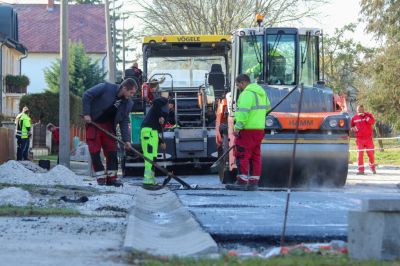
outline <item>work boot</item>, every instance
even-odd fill
[[[96,178],[97,182],[98,185],[102,186],[106,185],[107,181],[107,177],[105,176],[101,176]]]
[[[247,177],[243,175],[238,175],[237,178],[236,182],[232,184],[229,184],[225,185],[225,188],[229,190],[247,191],[248,189],[248,181]]]
[[[259,180],[258,178],[254,178],[250,177],[248,181],[247,190],[250,191],[254,191],[258,190],[258,186]]]
[[[114,176],[107,176],[106,185],[109,186],[113,186],[118,187],[123,186],[123,183],[120,181],[119,181],[117,176],[116,175]]]
[[[151,191],[158,190],[159,190],[163,188],[162,185],[161,185],[157,183],[155,184],[142,184],[142,188],[148,190],[153,190]]]
[[[152,177],[144,177],[144,179],[142,187],[143,188],[147,190],[158,190],[162,188],[162,186],[157,183],[154,176],[150,176]]]
[[[365,175],[365,173],[360,171],[359,172],[358,171],[356,175]]]

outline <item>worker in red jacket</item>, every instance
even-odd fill
[[[54,124],[50,123],[46,126],[47,130],[51,132],[52,136],[54,139],[55,144],[58,146],[59,144],[59,127],[56,127]],[[59,155],[57,159],[57,164],[59,164]]]
[[[375,121],[374,116],[370,113],[364,111],[363,105],[359,105],[357,108],[357,114],[352,118],[351,123],[351,131],[353,131],[356,137],[356,141],[358,152],[358,175],[364,175],[364,149],[366,149],[366,152],[369,159],[369,165],[372,172],[376,175],[376,171],[374,161],[374,152],[373,133],[372,126]]]
[[[59,145],[59,127],[56,127],[54,124],[50,123],[47,126],[47,130],[51,132],[52,136],[54,139],[56,145]]]

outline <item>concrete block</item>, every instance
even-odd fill
[[[205,232],[187,209],[182,204],[174,193],[166,189],[155,191],[148,191],[143,189],[139,189],[135,195],[135,206],[129,215],[128,222],[124,244],[124,249],[128,251],[134,250],[139,251],[146,252],[152,255],[171,256],[193,256],[214,254],[218,252],[218,248],[216,243],[209,234]]]
[[[365,259],[388,260],[400,259],[400,212],[376,212],[354,211],[350,211],[348,217],[348,244],[349,254],[351,258],[365,260]]]
[[[384,212],[400,212],[400,198],[398,199],[373,199],[363,200],[362,203],[362,210],[364,211],[377,212],[375,211]]]

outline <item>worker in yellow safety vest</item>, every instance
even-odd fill
[[[16,126],[17,150],[17,160],[28,160],[29,142],[29,141],[31,134],[31,119],[29,116],[29,111],[28,107],[24,106],[21,113],[17,115],[15,122]]]

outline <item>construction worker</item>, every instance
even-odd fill
[[[148,82],[144,83],[142,87],[142,98],[146,101],[146,105],[149,106],[151,105],[153,100],[158,97],[160,96],[159,90],[160,90],[159,84],[163,83],[165,81],[165,77],[161,77],[160,79],[153,78]]]
[[[143,77],[142,70],[138,67],[138,63],[136,61],[130,68],[126,69],[124,75],[124,79],[131,78],[135,80],[138,84],[139,89],[140,88],[143,82]]]
[[[28,160],[29,144],[29,139],[31,135],[31,119],[29,116],[29,111],[28,107],[24,106],[20,114],[18,114],[15,120],[16,127],[17,149],[17,159],[18,161],[23,160]]]
[[[374,117],[371,113],[365,112],[363,104],[362,105],[357,106],[357,114],[352,117],[351,122],[351,131],[353,131],[356,137],[356,141],[358,153],[358,170],[357,175],[364,175],[364,149],[366,149],[366,152],[369,159],[369,165],[372,172],[376,175],[376,170],[374,162],[374,152],[373,133],[372,126],[375,121]]]
[[[263,88],[255,83],[250,83],[250,78],[245,74],[241,74],[235,79],[236,85],[241,92],[237,102],[237,109],[235,113],[235,121],[234,130],[236,150],[236,155],[238,171],[235,183],[226,185],[226,189],[241,190],[257,190],[261,172],[261,152],[260,148],[262,140],[264,136],[266,113],[270,108],[270,102]],[[252,163],[252,173],[249,172],[250,159]]]
[[[256,81],[260,75],[262,71],[263,66],[262,63],[258,63],[256,64],[252,67],[249,68],[244,72],[252,78],[254,78]]]
[[[46,129],[50,132],[51,132],[53,138],[56,145],[59,146],[59,127],[56,127],[54,124],[50,123],[46,126]],[[57,164],[59,164],[59,155],[57,159]]]
[[[165,127],[168,128],[172,128],[176,126],[175,113],[175,101],[173,99],[169,99],[168,102],[168,114],[165,123]]]
[[[118,163],[117,156],[117,145],[116,141],[103,132],[96,128],[91,122],[96,122],[99,126],[115,135],[116,129],[116,125],[119,123],[122,139],[125,144],[125,149],[132,149],[128,127],[129,119],[129,113],[132,109],[133,103],[130,98],[134,95],[137,89],[137,84],[134,80],[127,78],[119,85],[108,83],[101,83],[85,91],[82,98],[83,108],[83,118],[86,123],[86,138],[92,162],[92,165],[98,185],[119,186],[123,185],[117,178]],[[106,158],[107,171],[103,166],[100,155],[101,148]]]
[[[165,122],[168,115],[168,94],[161,93],[161,97],[155,98],[151,107],[145,117],[142,123],[141,128],[141,143],[142,149],[144,156],[153,161],[154,161],[157,156],[158,152],[158,145],[160,144],[161,149],[165,150],[167,145],[163,142],[163,138],[159,138],[159,134],[163,132],[162,128]],[[154,168],[151,163],[145,161],[145,168],[144,173],[143,188],[151,190],[155,190],[160,188],[155,179],[155,175]]]

